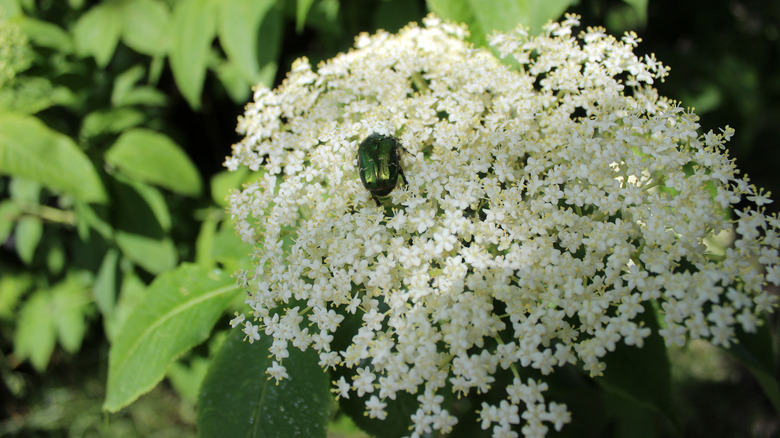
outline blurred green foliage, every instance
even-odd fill
[[[567,11],[582,14],[584,26],[601,25],[614,35],[633,28],[644,40],[637,50],[654,54],[673,70],[660,92],[696,108],[705,130],[731,125],[738,133],[730,145],[739,165],[759,184],[778,194],[780,182],[774,175],[780,159],[780,36],[780,4],[753,0],[727,2],[619,0],[593,2],[500,0],[487,7],[475,0],[38,0],[0,0],[0,351],[0,436],[194,436],[195,398],[209,364],[224,340],[229,312],[242,298],[230,275],[248,259],[250,250],[234,235],[224,197],[251,175],[223,172],[220,165],[237,139],[234,127],[254,84],[278,85],[294,59],[306,55],[314,64],[349,48],[358,32],[393,31],[431,11],[471,25],[473,42],[483,44],[491,29],[509,30],[519,21],[538,31],[542,23]],[[693,403],[703,397],[697,381],[718,382],[718,390],[751,400],[752,424],[735,419],[730,432],[759,427],[777,432],[777,421],[755,383],[747,391],[735,391],[733,374],[704,379],[682,372],[683,396]],[[680,424],[659,431],[680,430],[687,436],[718,436],[713,427],[700,423],[703,413],[688,409]],[[156,340],[175,332],[177,345]],[[130,389],[109,382],[134,378]],[[604,396],[605,411],[621,404]],[[635,424],[658,418],[644,411]],[[153,344],[167,347],[132,356]],[[351,430],[341,415],[338,430]],[[124,361],[131,356],[146,366]]]

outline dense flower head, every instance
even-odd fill
[[[669,346],[701,338],[725,347],[736,341],[735,330],[755,331],[761,315],[775,304],[765,286],[780,283],[777,217],[764,214],[762,205],[771,201],[736,170],[723,145],[734,134],[730,128],[699,135],[696,114],[658,95],[652,84],[666,77],[668,70],[651,56],[639,57],[632,52],[639,40],[632,32],[617,40],[598,27],[575,34],[578,16],[547,25],[540,36],[530,36],[523,30],[491,36],[491,46],[503,59],[466,42],[467,29],[428,16],[422,28],[412,23],[397,34],[359,35],[354,49],[312,68],[306,59],[297,59],[284,83],[274,91],[259,87],[238,126],[243,138],[225,164],[232,170],[244,165],[257,172],[258,180],[232,195],[230,210],[240,236],[255,246],[254,268],[238,273],[252,311],[235,319],[251,341],[272,336],[274,365],[267,372],[276,379],[285,378],[284,360],[289,348],[316,349],[323,367],[353,369],[352,378],[333,382],[339,397],[366,397],[366,415],[383,420],[387,403],[403,391],[416,395],[419,403],[410,436],[451,429],[457,421],[443,403],[445,391],[463,395],[488,392],[499,370],[529,368],[544,376],[567,364],[576,364],[595,376],[605,371],[604,357],[620,343],[641,348],[652,330],[639,320],[649,306],[656,306],[664,319],[660,334]],[[504,401],[480,407],[481,426],[497,436],[544,436],[551,427],[558,430],[571,419],[565,405],[544,400],[545,381],[517,377],[504,391]],[[405,176],[380,207],[361,183],[356,157],[359,143],[374,132],[400,141],[399,164]],[[339,351],[330,343],[344,318],[360,318],[359,328],[347,347]],[[749,200],[755,207],[737,210],[735,204]]]
[[[4,9],[0,6],[0,88],[6,86],[13,81],[16,74],[26,69],[32,61],[32,53],[25,33],[24,33],[16,20],[8,19]]]

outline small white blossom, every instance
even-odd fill
[[[376,396],[371,396],[366,403],[367,415],[371,418],[376,418],[382,420],[386,418],[387,414],[385,410],[387,404],[383,402]]]
[[[253,325],[250,321],[246,321],[243,331],[246,335],[246,339],[248,339],[249,343],[253,343],[255,341],[260,339],[259,332],[259,326]]]
[[[341,376],[339,380],[334,383],[332,390],[336,395],[338,397],[349,399],[350,384],[346,380],[344,376]]]
[[[658,95],[652,86],[669,72],[653,55],[638,57],[632,52],[641,40],[631,31],[618,40],[599,27],[576,32],[580,17],[568,14],[562,23],[547,23],[541,36],[529,36],[525,29],[491,35],[490,42],[507,63],[465,41],[466,29],[431,16],[394,34],[358,35],[356,48],[314,67],[305,59],[297,59],[284,83],[274,91],[259,86],[237,128],[244,137],[224,163],[232,171],[244,165],[258,174],[257,180],[231,196],[229,211],[242,238],[254,246],[252,268],[237,273],[237,282],[247,290],[247,312],[230,320],[253,343],[262,333],[272,338],[270,376],[277,380],[288,377],[281,363],[290,348],[314,348],[322,368],[351,368],[351,377],[333,382],[338,397],[366,396],[366,414],[383,420],[388,402],[404,392],[417,396],[419,405],[412,417],[411,436],[450,432],[457,422],[444,401],[480,393],[501,394],[501,400],[479,407],[480,424],[497,437],[542,437],[572,421],[565,404],[545,401],[546,377],[565,364],[579,364],[594,377],[606,371],[605,356],[622,344],[641,349],[650,336],[662,336],[667,345],[682,345],[692,338],[727,347],[736,341],[737,327],[752,333],[778,302],[764,287],[780,284],[780,219],[763,213],[770,195],[750,183],[724,151],[733,129],[700,134],[697,115]],[[358,145],[372,133],[396,137],[403,147],[397,155],[403,174],[380,208],[363,185],[355,162]],[[499,371],[522,368],[539,369],[540,381],[515,379],[506,389],[495,383]],[[347,318],[359,325],[347,346],[340,350],[333,339]],[[648,309],[657,309],[664,323],[656,334],[642,322]],[[733,243],[727,247],[714,246],[714,237],[733,230]]]
[[[286,368],[280,364],[276,361],[272,361],[272,366],[267,369],[267,373],[268,373],[270,377],[274,378],[277,383],[280,381],[289,377],[287,373]]]
[[[235,312],[235,318],[231,319],[229,323],[232,328],[234,328],[242,324],[245,320],[245,315]]]

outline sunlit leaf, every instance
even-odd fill
[[[233,190],[241,189],[241,184],[245,181],[249,170],[243,167],[234,172],[226,171],[219,172],[211,178],[210,184],[212,199],[215,204],[221,207],[226,208],[228,205],[228,197],[232,189]],[[260,174],[265,173],[265,169],[259,169]]]
[[[181,92],[192,108],[200,108],[200,97],[209,60],[209,54],[214,37],[217,17],[216,10],[216,3],[212,0],[178,0],[173,11],[171,48],[169,58],[175,81]]]
[[[228,303],[240,292],[229,274],[214,270],[206,270],[193,265],[183,264],[175,270],[161,274],[150,286],[143,298],[132,311],[118,332],[110,348],[107,392],[103,407],[112,413],[131,403],[144,393],[152,389],[165,375],[172,362],[182,354],[205,340]]]
[[[267,41],[267,36],[260,33],[260,26],[269,10],[274,6],[275,0],[222,0],[219,4],[219,19],[218,26],[219,40],[230,62],[245,81],[252,85],[260,80],[259,74],[260,68],[258,57],[258,46],[272,42]]]
[[[233,102],[242,103],[247,101],[251,93],[251,84],[257,83],[255,81],[249,82],[245,80],[244,76],[240,73],[237,67],[229,61],[228,59],[211,66]]]
[[[17,316],[16,307],[20,304],[22,296],[32,285],[32,279],[28,272],[13,272],[8,269],[0,268],[0,297],[0,319],[10,320]]]
[[[37,290],[24,303],[20,310],[14,337],[14,353],[18,360],[29,359],[35,369],[40,372],[45,371],[56,343],[56,332],[49,305],[52,296],[47,290]]]
[[[149,55],[161,55],[167,52],[170,42],[170,34],[169,34],[171,15],[166,2],[150,0],[134,0],[122,2],[122,40],[129,47],[141,53]]]
[[[0,174],[23,177],[40,183],[55,192],[66,193],[87,202],[105,202],[106,198],[104,188],[91,162],[70,138],[50,129],[34,117],[6,113],[0,115]]]
[[[296,31],[300,33],[303,29],[306,19],[306,18],[311,7],[315,0],[297,0],[296,11]]]
[[[52,318],[60,344],[66,352],[73,354],[79,350],[88,326],[86,318],[91,300],[86,280],[72,273],[62,282],[54,286],[52,290],[50,306]]]
[[[62,53],[71,53],[74,49],[74,43],[72,35],[55,24],[25,16],[19,19],[19,24],[24,32],[35,45],[52,49]]]
[[[83,55],[93,56],[100,67],[105,67],[111,59],[116,48],[120,36],[122,21],[122,12],[118,2],[102,2],[93,7],[80,17],[73,30],[77,52]]]
[[[480,45],[486,45],[488,35],[495,31],[512,31],[521,24],[530,27],[531,33],[538,33],[543,25],[549,20],[558,19],[569,6],[573,4],[574,0],[547,0],[543,1],[527,0],[499,0],[493,1],[486,7],[485,3],[478,0],[427,0],[426,2],[430,10],[438,14],[443,18],[467,24],[473,40]]]
[[[130,178],[156,185],[187,195],[198,195],[201,190],[201,179],[196,167],[180,147],[168,137],[156,132],[144,129],[133,129],[122,134],[107,152],[105,158],[107,162],[117,168]]]
[[[122,272],[121,284],[118,299],[113,313],[109,315],[103,315],[107,339],[112,342],[116,337],[120,329],[129,317],[131,313],[146,294],[147,286],[132,270]]]
[[[110,248],[106,253],[99,269],[93,287],[93,293],[96,303],[102,314],[109,315],[113,312],[116,300],[116,295],[118,288],[118,271],[119,253],[115,248]]]
[[[119,133],[130,129],[140,125],[146,120],[146,114],[138,109],[130,108],[112,108],[112,109],[97,111],[90,113],[84,117],[79,135],[83,139],[89,139],[99,135]]]
[[[31,265],[33,261],[34,255],[43,234],[43,225],[40,220],[33,218],[23,218],[18,221],[15,231],[15,241],[17,253],[22,261],[27,265]]]
[[[215,264],[212,255],[212,251],[214,244],[214,238],[217,229],[218,221],[210,218],[203,222],[195,244],[196,251],[195,260],[196,264],[204,268],[212,268]]]

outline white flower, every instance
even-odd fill
[[[387,414],[385,410],[387,404],[383,402],[376,396],[371,396],[367,402],[366,401],[367,415],[371,418],[376,418],[382,420],[386,418]]]
[[[235,312],[235,318],[231,319],[229,323],[230,323],[231,327],[234,328],[243,323],[245,319],[245,315]]]
[[[374,391],[373,381],[375,380],[375,375],[366,368],[360,368],[357,371],[357,375],[354,377],[354,381],[352,385],[356,391],[358,396],[361,397],[366,393],[370,393]]]
[[[338,381],[334,382],[334,386],[332,390],[338,397],[345,398],[349,398],[350,385],[342,375]]]
[[[246,335],[246,339],[251,343],[255,341],[260,339],[259,332],[259,326],[253,325],[250,321],[246,321],[243,331]]]
[[[243,328],[250,342],[259,338],[259,329],[274,339],[271,354],[281,363],[289,347],[316,349],[322,366],[354,369],[351,380],[334,382],[339,397],[368,395],[367,414],[384,419],[386,403],[403,391],[417,395],[420,406],[411,418],[413,436],[451,430],[457,419],[443,407],[445,390],[462,396],[497,391],[505,399],[480,409],[481,424],[496,436],[544,436],[550,427],[560,430],[571,419],[565,405],[545,401],[546,382],[516,379],[507,388],[493,387],[499,370],[532,367],[546,376],[565,364],[579,363],[595,377],[605,370],[604,356],[622,344],[641,348],[652,332],[639,321],[648,308],[660,310],[664,325],[658,332],[670,346],[701,337],[724,347],[735,341],[736,326],[755,331],[763,312],[772,310],[777,301],[762,289],[769,283],[778,284],[778,217],[763,214],[769,195],[742,178],[723,150],[734,130],[699,135],[697,115],[658,95],[651,86],[669,73],[652,55],[640,59],[632,51],[640,41],[632,32],[617,40],[598,27],[576,34],[579,17],[569,15],[563,23],[550,23],[542,36],[529,36],[523,29],[489,38],[501,55],[515,59],[514,67],[465,42],[466,29],[429,16],[424,27],[409,25],[397,34],[359,35],[355,48],[313,68],[305,58],[296,61],[285,82],[274,91],[258,87],[237,128],[245,136],[225,163],[231,170],[243,165],[258,172],[258,181],[231,196],[230,212],[243,239],[255,245],[254,267],[237,275],[251,309]],[[380,208],[363,185],[356,164],[357,146],[372,132],[395,137],[403,144],[397,161],[404,174]],[[731,228],[736,232],[733,246],[714,253],[704,240]],[[347,318],[360,326],[344,349],[334,347],[334,336]],[[276,360],[268,373],[277,378],[287,374]],[[753,201],[755,209],[736,209],[741,201]]]
[[[277,383],[282,380],[288,378],[289,376],[286,371],[286,368],[280,364],[276,361],[272,361],[272,366],[267,369],[267,373],[268,373],[270,377],[274,378]]]

